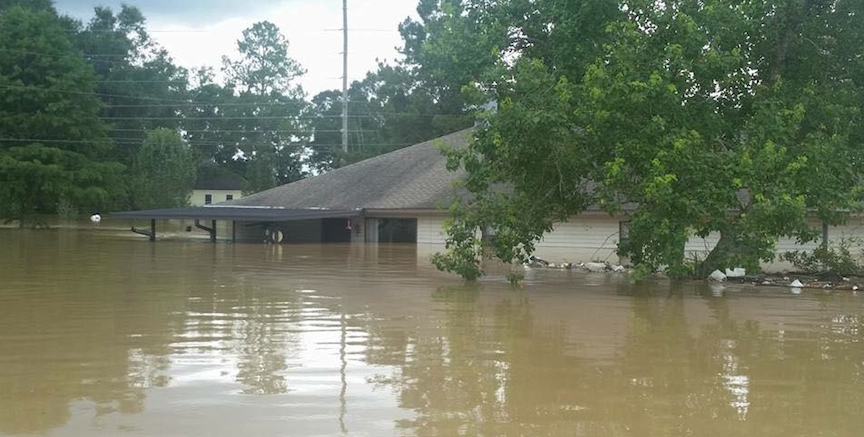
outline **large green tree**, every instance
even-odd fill
[[[37,10],[55,11],[53,1],[51,0],[0,0],[0,13],[15,6],[20,6],[28,9]]]
[[[618,215],[626,202],[636,207],[629,215],[629,239],[618,248],[646,272],[666,266],[672,274],[710,273],[712,269],[740,265],[758,269],[758,262],[772,259],[775,240],[786,235],[806,242],[818,237],[809,220],[813,216],[827,223],[842,223],[845,211],[857,208],[860,194],[864,50],[864,2],[844,0],[678,1],[563,1],[533,2],[512,0],[486,6],[480,23],[506,17],[510,31],[509,53],[498,62],[498,72],[472,85],[500,101],[499,109],[469,148],[451,153],[453,166],[461,165],[471,173],[465,184],[475,195],[471,201],[455,206],[447,252],[435,258],[439,267],[476,277],[482,249],[475,230],[486,227],[496,231],[494,254],[506,261],[527,258],[536,242],[556,221],[565,220],[593,204]],[[705,259],[690,264],[683,248],[688,237],[719,234],[719,242]],[[457,22],[465,18],[442,12]]]
[[[192,150],[184,141],[177,132],[167,129],[158,129],[147,133],[146,137],[136,156],[132,169],[133,177],[133,206],[139,209],[147,209],[170,208],[188,206],[191,193],[196,180],[196,164]]]
[[[226,76],[227,86],[238,93],[230,102],[224,102],[219,118],[237,131],[231,137],[236,154],[232,158],[241,169],[247,181],[246,192],[257,192],[304,177],[303,157],[308,136],[308,129],[302,115],[306,106],[303,90],[295,83],[295,79],[306,72],[288,54],[289,43],[274,24],[264,21],[255,24],[243,32],[243,36],[237,43],[239,58],[233,60],[227,57],[223,58],[223,71]]]
[[[194,103],[183,109],[183,127],[185,137],[193,148],[199,167],[219,166],[237,173],[243,173],[242,164],[235,159],[239,152],[239,139],[243,134],[241,120],[227,117],[237,116],[238,103],[233,84],[221,84],[216,82],[212,68],[205,67],[197,70],[193,76],[193,84],[191,88],[190,97]]]
[[[21,225],[41,214],[55,214],[60,206],[67,211],[77,209],[95,210],[110,207],[118,195],[118,175],[123,166],[105,159],[113,149],[105,125],[99,118],[100,102],[94,93],[96,80],[93,70],[70,42],[67,30],[52,8],[13,6],[0,12],[0,133],[0,218],[19,221]]]
[[[181,124],[180,111],[188,106],[188,75],[186,70],[176,65],[165,49],[152,40],[146,29],[146,18],[136,7],[124,5],[116,13],[108,7],[94,7],[94,16],[87,24],[73,23],[72,35],[75,45],[84,52],[86,58],[92,65],[99,78],[97,89],[100,99],[104,102],[102,117],[111,125],[110,135],[115,140],[118,159],[128,165],[132,162],[148,130],[163,128],[177,129]]]

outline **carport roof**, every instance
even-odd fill
[[[362,214],[362,209],[342,209],[338,210],[318,208],[307,208],[299,209],[264,207],[247,207],[224,205],[213,205],[209,206],[171,209],[163,209],[121,212],[110,215],[115,218],[138,219],[191,219],[214,220],[259,221],[286,221],[352,217]]]

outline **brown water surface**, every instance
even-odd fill
[[[864,436],[864,348],[861,327],[864,298],[846,293],[805,292],[794,295],[790,290],[658,281],[631,287],[623,277],[552,271],[530,271],[524,288],[513,288],[501,277],[491,277],[471,287],[433,270],[413,246],[283,246],[212,244],[204,242],[160,241],[155,244],[109,232],[64,230],[36,231],[0,230],[0,435],[97,436],[455,436],[544,435],[583,436]]]

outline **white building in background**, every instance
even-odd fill
[[[233,177],[229,175],[223,175],[221,176],[209,176],[199,177],[194,187],[190,201],[190,206],[196,207],[224,202],[242,198],[242,180],[238,177]]]

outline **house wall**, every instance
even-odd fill
[[[421,216],[417,217],[417,243],[421,244],[444,245],[446,238],[444,231],[444,224],[447,217],[442,215],[435,215],[433,216]]]
[[[368,220],[361,216],[351,218],[352,225],[351,242],[354,243],[364,243],[367,233],[368,225]]]
[[[536,256],[544,259],[577,262],[604,261],[614,263],[618,263],[618,257],[615,252],[619,241],[619,226],[620,220],[604,214],[585,213],[565,223],[558,223],[553,226],[553,231],[546,234],[536,246]]]
[[[829,243],[837,243],[842,240],[852,239],[850,248],[854,255],[861,255],[864,240],[864,217],[851,217],[846,224],[838,226],[828,226]],[[719,239],[719,234],[713,233],[704,239],[697,237],[691,238],[685,247],[688,256],[703,259],[716,244]],[[786,252],[799,250],[810,251],[818,247],[821,243],[821,239],[803,244],[798,244],[794,238],[780,238],[777,242],[775,251],[778,257]],[[763,264],[763,270],[770,272],[789,271],[794,267],[788,262],[777,259],[771,263]],[[809,223],[811,228],[816,229],[821,233],[822,224],[819,220],[811,219]]]
[[[556,224],[553,231],[545,236],[537,246],[536,256],[553,261],[583,262],[594,261],[620,262],[615,252],[619,241],[620,219],[600,214],[587,213],[574,218],[566,223]],[[843,239],[864,239],[864,217],[854,217],[842,226],[830,226],[828,230],[829,242],[837,242]],[[691,237],[685,245],[686,256],[704,259],[719,240],[719,234],[713,233],[704,238]],[[776,250],[778,256],[788,251],[803,250],[814,250],[822,240],[799,245],[794,238],[782,238],[777,241]],[[787,271],[794,267],[789,263],[778,259],[773,262],[764,264],[763,269],[769,272]],[[853,253],[860,253],[864,248],[863,241],[854,241],[852,245]],[[821,231],[822,225],[820,221],[814,219],[810,221],[811,227]]]
[[[608,216],[602,213],[585,213],[573,218],[568,222],[555,224],[552,232],[546,234],[536,246],[535,255],[552,262],[582,262],[601,261],[613,263],[626,262],[626,260],[620,260],[616,253],[619,237],[621,218]],[[425,256],[443,249],[446,237],[443,230],[445,216],[419,216],[418,221],[418,252]],[[853,254],[860,254],[864,247],[864,217],[853,217],[845,225],[828,227],[829,241],[834,242],[847,238],[862,239],[852,244]],[[707,238],[691,237],[685,247],[688,257],[704,258],[716,244],[719,238],[718,234],[710,234]],[[783,253],[796,250],[813,250],[819,245],[820,241],[799,245],[793,238],[781,238],[775,247],[778,256]],[[762,267],[768,272],[789,270],[793,267],[788,262],[777,260]],[[813,228],[821,231],[822,226],[820,221],[813,219],[810,223]]]
[[[602,214],[584,214],[566,223],[559,223],[554,226],[553,232],[547,233],[544,237],[536,246],[536,256],[544,259],[574,262],[597,260],[606,260],[610,262],[617,262],[616,250],[618,241],[619,221]],[[444,226],[447,216],[443,215],[417,216],[417,243],[421,246],[419,250],[424,256],[442,250],[446,241]]]
[[[238,199],[242,197],[242,191],[238,190],[194,190],[190,199],[190,206],[201,206],[205,205],[205,194],[212,194],[212,203],[219,203],[227,201],[227,195],[233,195],[233,199]]]

